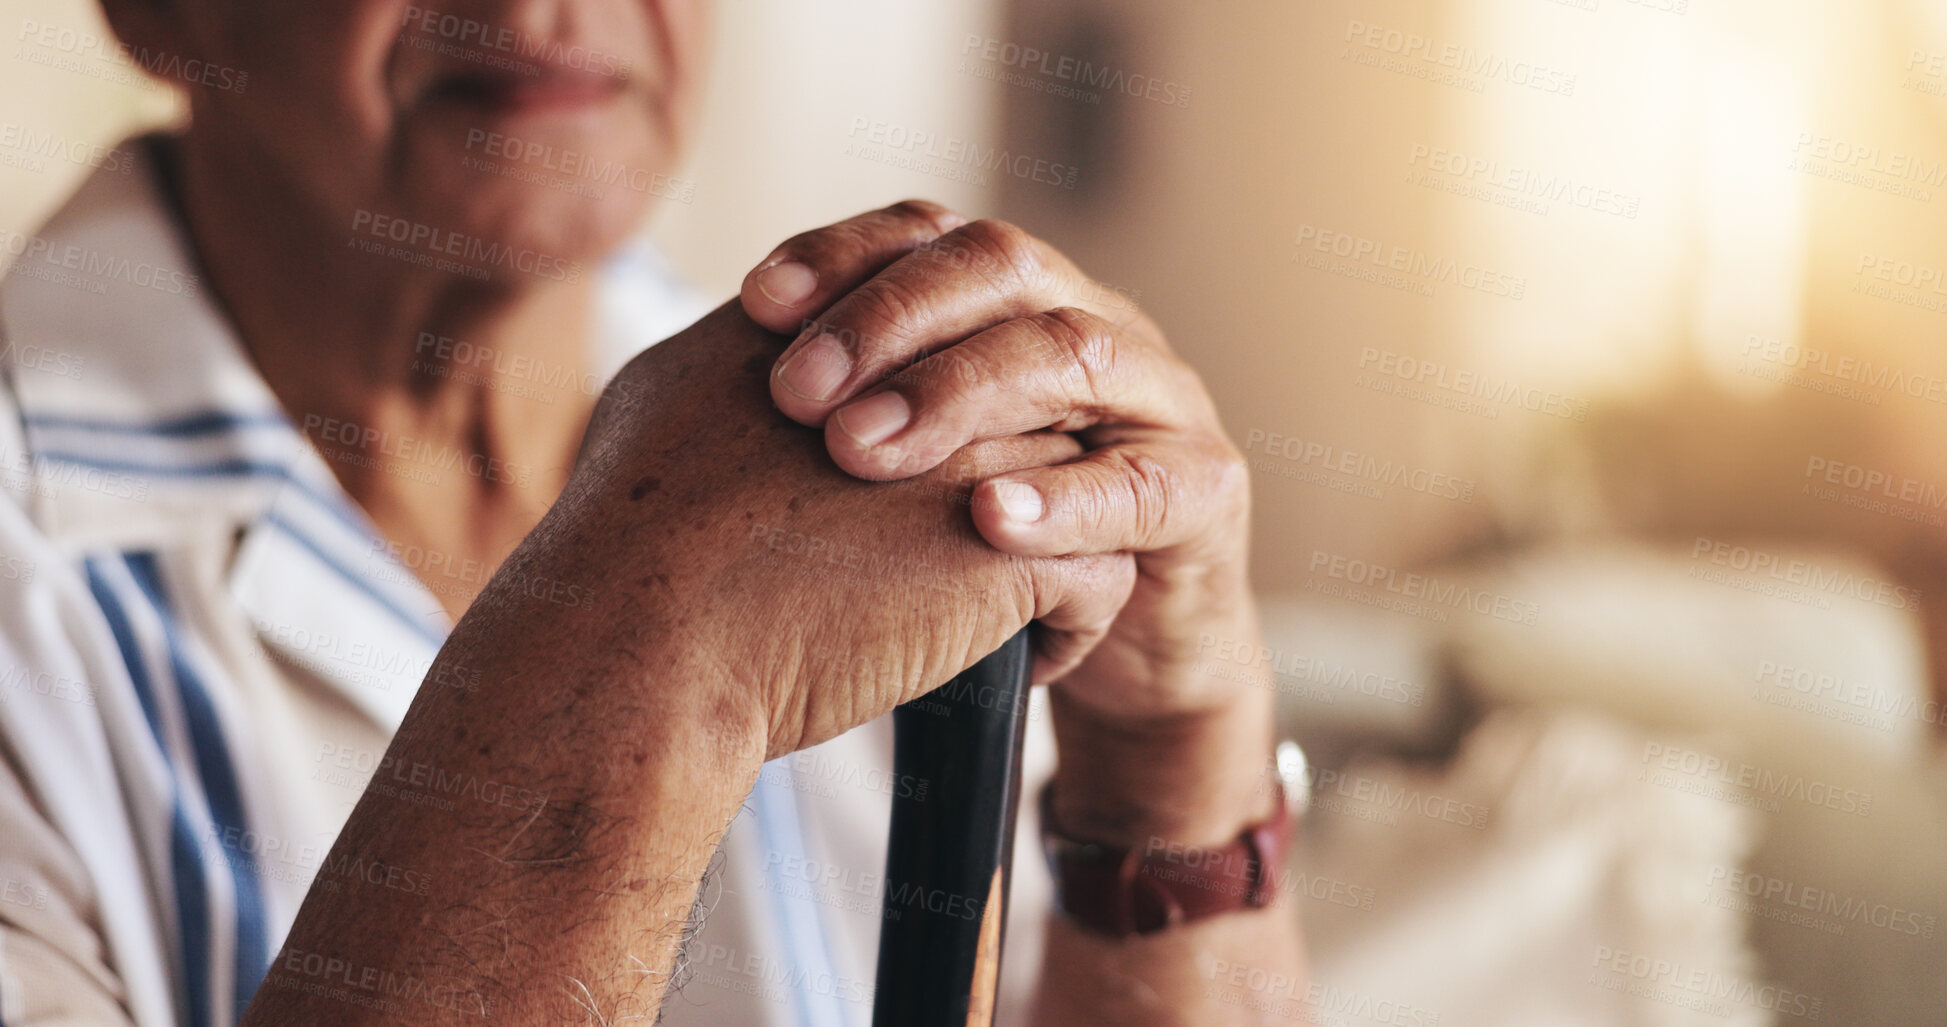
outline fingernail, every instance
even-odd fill
[[[797,305],[811,295],[817,284],[817,275],[808,265],[794,261],[786,261],[760,271],[755,278],[755,284],[761,293],[773,302],[788,307]]]
[[[1044,508],[1042,497],[1038,490],[1022,482],[1001,482],[995,486],[995,497],[1004,515],[1009,519],[1018,523],[1029,524],[1036,522],[1041,518]]]
[[[833,335],[822,334],[815,337],[801,347],[779,367],[777,374],[781,384],[792,393],[811,402],[826,402],[833,398],[852,373],[852,357]]]
[[[911,418],[911,406],[899,392],[888,391],[876,394],[844,408],[834,415],[843,431],[861,445],[868,447],[878,445],[905,428]]]

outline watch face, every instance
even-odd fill
[[[1287,739],[1277,745],[1274,756],[1276,773],[1283,784],[1287,805],[1294,817],[1302,815],[1309,806],[1311,798],[1307,760],[1301,747],[1294,741]]]

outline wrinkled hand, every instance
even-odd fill
[[[1133,561],[1119,554],[1024,558],[995,551],[974,532],[965,509],[972,482],[1072,458],[1080,446],[1057,432],[1027,433],[959,450],[943,463],[898,485],[862,482],[833,468],[816,434],[780,415],[769,401],[766,379],[784,341],[754,324],[733,301],[629,363],[604,391],[567,490],[520,557],[568,564],[551,572],[567,579],[594,580],[598,594],[613,597],[603,616],[616,636],[597,641],[633,654],[646,665],[679,651],[687,674],[703,655],[709,680],[740,713],[756,708],[766,726],[771,759],[850,730],[943,683],[1034,619],[1043,626],[1051,666],[1069,668],[1104,634],[1132,585]]]
[[[973,519],[981,535],[999,551],[1024,556],[1134,553],[1139,573],[1133,594],[1103,643],[1057,685],[1057,714],[1118,730],[1141,731],[1240,708],[1269,711],[1264,692],[1199,670],[1199,636],[1252,637],[1256,632],[1246,573],[1249,496],[1247,471],[1196,374],[1174,355],[1157,326],[1118,293],[1094,283],[1051,247],[1006,222],[965,220],[934,204],[910,201],[793,237],[747,275],[740,294],[745,311],[765,327],[797,336],[772,371],[771,394],[779,410],[800,423],[822,427],[831,459],[852,475],[882,482],[928,473],[969,446],[1043,429],[1070,434],[1086,451],[1058,465],[1025,467],[983,478],[974,492]],[[1036,679],[1050,680],[1061,668],[1044,662]]]

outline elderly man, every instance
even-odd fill
[[[959,671],[1031,621],[1058,754],[1046,800],[1048,844],[1113,853],[1271,852],[1270,693],[1204,671],[1198,639],[1256,645],[1244,564],[1249,486],[1208,398],[1153,325],[1021,229],[911,201],[789,239],[755,266],[732,303],[701,313],[631,238],[688,137],[706,12],[697,0],[478,0],[434,10],[391,0],[106,0],[111,24],[132,51],[234,74],[186,76],[191,119],[178,134],[130,143],[133,174],[101,170],[20,253],[0,295],[6,341],[64,359],[13,365],[1,391],[0,664],[7,672],[0,770],[0,1014],[8,1024],[583,1023],[864,1023],[878,917],[896,915],[869,846],[892,781],[885,714]],[[1014,949],[1035,1023],[1255,1023],[1279,997],[1238,1004],[1228,982],[1240,967],[1294,995],[1303,960],[1293,911],[1232,900],[1228,869],[1199,858],[1153,880],[1211,889],[1187,916],[1140,923],[1068,894],[1014,912],[1042,938]],[[528,153],[572,153],[583,172],[525,167]]]

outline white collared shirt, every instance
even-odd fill
[[[409,803],[440,804],[517,800],[522,783],[458,779],[381,759],[451,624],[424,580],[443,574],[386,544],[278,405],[215,305],[143,162],[132,175],[97,173],[40,233],[5,242],[15,262],[0,287],[0,756],[0,1021],[9,1027],[56,1022],[182,1027],[233,1024],[267,971],[312,882],[382,901],[412,880],[353,880],[359,869],[324,866],[332,841],[367,784]],[[721,865],[705,892],[713,907],[689,955],[690,978],[665,1008],[668,1025],[869,1024],[891,778],[887,720],[768,765],[725,841]],[[704,313],[644,246],[626,250],[604,266],[601,318],[606,372]],[[1047,891],[1030,808],[1020,826],[1003,1008],[1016,1011],[1036,976]],[[394,1003],[401,1016],[442,996],[406,974],[339,975],[287,960],[278,971],[314,977],[350,1001]],[[1043,716],[1030,742],[1031,784],[1052,760]]]

